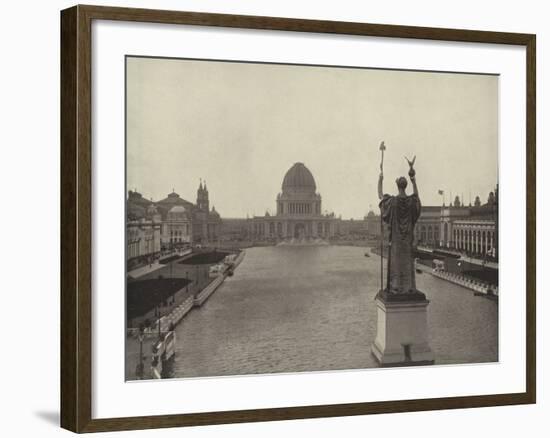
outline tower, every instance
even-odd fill
[[[196,203],[199,210],[207,212],[209,211],[209,197],[208,190],[206,184],[206,180],[203,187],[202,179],[201,181],[200,179],[199,189],[198,187],[197,194],[197,199]]]

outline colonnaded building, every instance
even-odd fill
[[[481,257],[498,258],[498,184],[494,191],[490,192],[484,204],[477,195],[473,205],[465,205],[457,195],[452,204],[439,206],[422,206],[420,217],[415,227],[415,244],[419,247],[446,249]],[[380,216],[371,210],[365,219],[367,223],[366,227],[370,235],[380,236]]]
[[[303,163],[297,162],[286,173],[282,182],[282,191],[276,196],[276,215],[271,215],[266,212],[264,216],[255,216],[247,221],[248,235],[255,239],[290,240],[330,239],[340,233],[341,219],[335,217],[334,213],[323,213],[321,195],[317,192],[316,182],[310,170]]]

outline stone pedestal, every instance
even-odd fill
[[[392,295],[380,290],[375,300],[377,307],[377,334],[371,350],[381,366],[396,366],[429,365],[434,363],[434,355],[429,345],[427,318],[427,310],[429,303],[424,294],[418,291],[413,294]]]

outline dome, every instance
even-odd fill
[[[171,215],[178,215],[185,214],[187,213],[186,209],[182,206],[180,205],[176,205],[169,210],[168,214]]]
[[[309,169],[302,163],[297,162],[286,173],[283,180],[282,187],[283,192],[288,190],[297,191],[305,191],[315,193],[316,189],[316,184],[313,176]]]
[[[215,217],[218,218],[220,217],[219,213],[216,210],[214,206],[213,206],[211,210],[210,215]]]

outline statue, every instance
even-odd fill
[[[389,299],[393,298],[412,299],[425,299],[424,295],[416,289],[413,247],[414,228],[421,212],[421,205],[416,182],[414,165],[416,157],[410,160],[405,157],[409,165],[409,175],[414,193],[408,196],[405,191],[408,184],[406,177],[400,177],[396,180],[398,194],[394,196],[382,193],[383,173],[381,168],[378,184],[378,195],[380,200],[381,218],[389,227],[389,243],[387,261],[387,275],[386,288],[382,293]]]
[[[381,366],[426,365],[434,363],[434,354],[430,347],[427,309],[430,303],[425,294],[416,289],[413,247],[414,228],[422,210],[416,182],[414,165],[416,157],[410,160],[405,157],[409,165],[409,175],[413,190],[411,195],[406,195],[407,179],[403,176],[396,180],[398,194],[394,196],[383,193],[383,171],[381,163],[378,185],[378,194],[380,199],[381,225],[385,223],[389,228],[389,242],[387,258],[387,275],[386,288],[382,286],[375,299],[377,311],[377,334],[370,350]],[[383,157],[385,146],[382,142],[380,149]],[[380,262],[383,268],[383,256]]]

